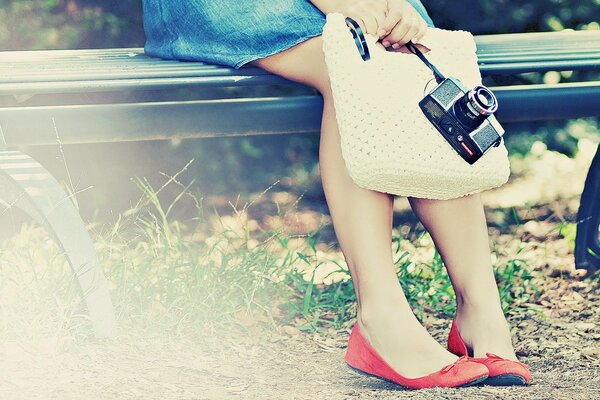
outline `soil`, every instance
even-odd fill
[[[582,307],[590,311],[584,320],[574,313],[567,317],[545,319],[529,315],[513,319],[516,347],[521,360],[530,366],[534,377],[532,384],[526,387],[500,387],[480,385],[457,389],[430,389],[411,391],[381,380],[356,374],[345,365],[343,359],[348,331],[307,334],[289,326],[268,332],[258,330],[213,332],[192,337],[144,338],[125,335],[116,339],[77,344],[63,344],[61,351],[54,351],[55,342],[30,349],[6,344],[2,352],[2,374],[0,378],[0,398],[5,399],[299,399],[459,399],[595,399],[599,397],[600,383],[600,331],[597,324],[600,299],[596,294],[588,293],[589,297],[581,301]],[[449,320],[431,320],[429,330],[442,343],[447,336]]]

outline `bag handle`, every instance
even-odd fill
[[[358,23],[353,19],[349,17],[345,17],[346,24],[350,29],[361,57],[364,61],[368,61],[370,58],[370,52],[368,48],[367,42],[363,32]],[[437,83],[440,83],[447,78],[440,72],[438,68],[434,66],[416,46],[412,41],[407,41],[406,46],[410,52],[418,56],[421,60],[433,73],[436,79]]]
[[[353,19],[349,17],[345,17],[346,25],[349,27],[354,39],[359,52],[361,56],[364,61],[368,61],[370,58],[370,52],[368,48],[367,42],[362,30],[357,22]]]

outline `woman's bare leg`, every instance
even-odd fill
[[[351,274],[358,300],[358,323],[364,335],[385,360],[400,373],[408,377],[418,377],[434,372],[455,361],[456,357],[448,352],[433,339],[417,320],[409,306],[396,276],[392,258],[391,237],[393,206],[393,196],[383,193],[360,188],[349,177],[341,153],[340,140],[322,48],[322,37],[317,36],[282,52],[253,62],[257,66],[292,80],[308,84],[320,91],[324,100],[324,106],[321,130],[319,154],[321,176],[327,203],[332,217],[335,232]]]
[[[446,266],[456,294],[457,306],[457,325],[463,338],[469,347],[473,348],[475,357],[484,357],[487,351],[503,357],[516,360],[507,323],[502,311],[498,290],[492,268],[486,220],[480,193],[449,200],[436,200],[409,198],[410,204],[431,236]]]

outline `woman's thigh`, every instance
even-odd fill
[[[278,53],[252,61],[251,64],[255,65],[263,69],[291,80],[309,85],[317,89],[324,95],[328,94],[330,90],[330,85],[323,52],[322,47],[322,36],[318,35],[310,38],[300,43]]]

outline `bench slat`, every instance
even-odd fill
[[[168,86],[168,79],[172,80],[173,86],[180,87],[182,78],[229,77],[236,83],[235,77],[262,77],[258,79],[241,78],[250,84],[290,83],[261,69],[249,66],[236,70],[226,67],[196,62],[184,62],[146,57],[141,48],[124,49],[71,50],[0,52],[0,94],[17,93],[48,93],[54,88],[57,93],[83,91],[122,89],[141,89]],[[483,74],[559,70],[600,69],[600,31],[579,31],[575,32],[555,32],[516,34],[486,35],[476,36],[480,66]],[[219,79],[210,82],[199,80],[194,81],[216,86]],[[225,79],[220,81],[224,86],[232,80]],[[115,80],[127,81],[116,86]],[[20,88],[18,83],[29,84]],[[35,90],[37,82],[40,92]],[[163,80],[159,82],[152,82],[157,79]]]
[[[260,75],[237,75],[219,76],[162,78],[146,79],[117,79],[97,81],[47,82],[7,83],[0,85],[0,95],[54,94],[99,92],[133,90],[150,90],[166,88],[175,88],[195,86],[208,87],[251,86],[273,84],[299,84],[279,76],[262,74]]]
[[[96,73],[75,73],[69,76],[67,72],[60,81],[57,76],[50,76],[48,73],[28,76],[26,80],[22,75],[0,80],[0,95],[87,92],[98,92],[114,90],[143,90],[169,86],[180,87],[185,80],[190,84],[212,86],[287,84],[296,84],[296,83],[258,68],[247,67],[236,70],[225,68],[204,69],[200,66],[192,68],[140,68],[125,70],[106,70]],[[480,69],[483,75],[498,73],[508,73],[559,70],[600,69],[600,56],[596,59],[588,59],[574,60],[565,58],[561,61],[545,61],[543,64],[537,61],[524,59],[517,62],[508,62],[492,64],[480,63]],[[181,63],[185,64],[199,64],[197,63]]]
[[[0,108],[0,147],[4,144],[9,146],[51,144],[57,144],[57,130],[61,143],[85,143],[227,136],[302,133],[315,133],[319,131],[322,111],[322,96],[295,96],[283,97],[144,103]],[[600,106],[600,81],[590,84],[531,85],[493,88],[502,106],[497,115],[502,122],[512,121],[552,119],[561,119],[596,114]],[[223,117],[235,114],[235,118]]]

